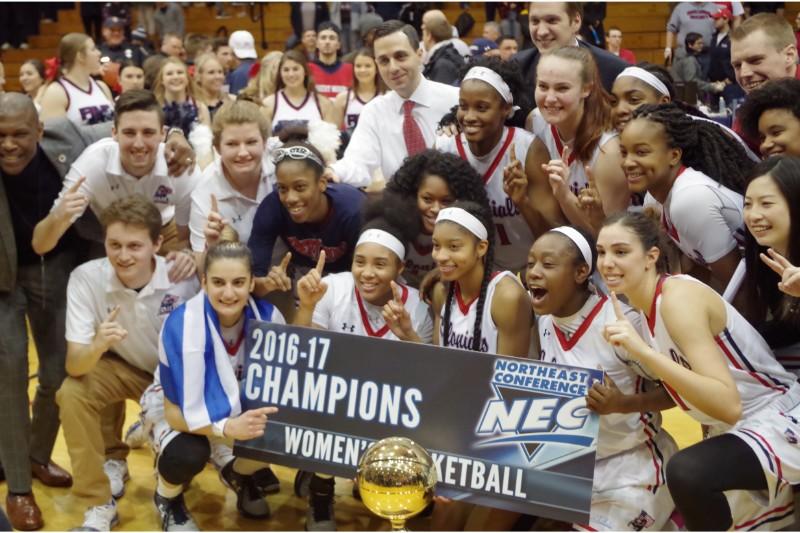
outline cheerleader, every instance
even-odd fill
[[[611,297],[616,317],[604,328],[604,336],[611,346],[625,349],[630,360],[635,361],[661,382],[679,407],[708,428],[709,438],[675,454],[667,465],[667,482],[674,501],[690,530],[710,530],[776,528],[793,520],[791,484],[800,483],[800,423],[800,383],[777,362],[760,334],[728,303],[707,286],[688,276],[664,276],[657,224],[641,213],[622,213],[608,218],[597,239],[598,269],[609,289],[625,296],[632,307],[639,311],[646,326],[642,337],[627,319],[613,291]],[[728,501],[726,491],[748,491],[734,503]],[[749,519],[739,522],[743,513]]]
[[[194,85],[189,77],[186,65],[179,59],[170,56],[161,66],[154,84],[153,92],[163,109],[165,126],[180,128],[188,139],[192,130],[199,124],[210,127],[211,122],[208,107],[203,103],[196,100],[194,94]]]
[[[362,48],[356,54],[353,60],[353,87],[337,95],[332,103],[341,128],[351,135],[357,124],[361,111],[366,104],[377,96],[385,92],[385,87],[378,71],[373,52],[370,48]]]

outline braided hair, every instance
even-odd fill
[[[428,149],[412,157],[407,158],[388,183],[386,187],[386,191],[398,194],[403,197],[413,199],[416,204],[417,192],[424,179],[430,175],[436,175],[446,182],[451,195],[457,200],[467,200],[489,207],[489,202],[485,187],[481,178],[470,164],[454,154],[443,153],[432,149]]]
[[[473,340],[471,350],[481,352],[482,322],[488,285],[492,275],[491,269],[494,261],[494,226],[491,212],[488,206],[469,201],[457,201],[451,206],[463,209],[480,220],[487,230],[488,249],[483,259],[484,271],[477,302],[476,317],[473,329]],[[445,306],[445,313],[443,319],[444,328],[443,335],[443,346],[447,347],[449,338],[451,310],[455,291],[455,282],[449,284]]]
[[[689,115],[673,103],[654,105],[644,105],[634,111],[634,119],[642,118],[662,125],[667,137],[667,143],[670,147],[682,149],[681,159],[684,164],[704,173],[735,192],[744,194],[746,178],[754,163],[748,156],[741,144],[716,125],[706,121],[692,119]]]

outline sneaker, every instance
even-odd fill
[[[313,472],[298,470],[295,477],[294,484],[294,492],[297,497],[305,499],[309,497],[309,485],[314,475]]]
[[[12,48],[12,46],[9,42],[5,42],[0,45],[0,50],[4,50],[2,51],[8,50]]]
[[[83,523],[80,527],[74,528],[70,531],[100,531],[104,532],[109,531],[119,523],[119,518],[116,503],[113,498],[109,503],[99,506],[94,506],[87,509]]]
[[[309,485],[309,505],[306,514],[306,518],[305,531],[336,531],[336,525],[334,513],[334,488],[335,482],[334,478],[326,479],[314,475]]]
[[[161,518],[161,523],[162,531],[199,531],[199,528],[192,518],[185,504],[183,493],[174,498],[167,498],[162,496],[156,492],[154,496],[154,502]]]
[[[242,516],[253,519],[267,519],[270,515],[270,509],[265,497],[269,486],[274,485],[273,478],[277,480],[269,468],[264,468],[250,475],[244,475],[237,473],[233,470],[233,460],[220,470],[220,476],[223,483],[237,494],[237,509]]]
[[[124,440],[129,447],[133,449],[140,449],[148,443],[148,438],[144,426],[140,420],[138,420],[130,425],[125,435]]]
[[[25,42],[24,42],[20,44],[19,48],[23,50],[26,50],[30,48],[30,46]]]
[[[112,495],[115,499],[119,499],[125,494],[125,482],[130,479],[129,475],[127,462],[125,460],[109,459],[105,461],[103,468],[105,473],[109,479]]]

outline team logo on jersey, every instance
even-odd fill
[[[786,439],[790,444],[794,445],[798,444],[798,435],[790,428],[786,428],[784,432],[784,435]]]
[[[154,203],[162,203],[166,204],[169,203],[169,198],[173,193],[173,189],[165,185],[159,185],[153,195],[153,199]]]
[[[114,116],[114,110],[108,105],[104,104],[99,106],[92,106],[82,107],[78,109],[82,122],[88,125],[111,121]]]
[[[158,313],[160,315],[168,314],[172,312],[177,306],[179,302],[179,297],[171,294],[166,294],[161,301]]]
[[[343,322],[342,325],[341,330],[345,332],[347,332],[354,333],[355,327],[355,325],[346,323],[347,322]]]
[[[628,523],[628,526],[634,531],[641,531],[645,529],[654,525],[655,519],[646,512],[647,511],[642,510],[640,514],[635,518]]]
[[[597,424],[596,417],[592,418],[586,406],[585,398],[591,375],[585,370],[555,365],[539,361],[523,362],[499,358],[495,362],[491,385],[495,395],[486,402],[475,431],[476,435],[484,438],[475,444],[480,447],[489,446],[518,447],[532,466],[539,468],[558,464],[588,452],[594,443],[592,424]]]

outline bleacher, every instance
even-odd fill
[[[604,27],[617,26],[623,31],[623,46],[634,51],[637,59],[658,63],[663,63],[663,50],[666,44],[665,26],[672,7],[668,2],[635,2],[629,3],[609,2]],[[20,90],[18,75],[21,64],[28,58],[43,59],[54,56],[61,36],[70,32],[82,32],[83,28],[77,3],[70,9],[59,10],[57,22],[40,22],[40,33],[29,38],[30,49],[24,50],[9,50],[2,53],[6,76],[6,90],[14,91]],[[248,30],[253,34],[260,54],[264,53],[261,35],[261,5],[228,6],[229,18],[216,18],[214,6],[203,4],[185,6],[186,31],[214,35],[223,25],[231,32],[240,29]],[[263,3],[263,13],[266,42],[268,50],[280,50],[292,31],[289,18],[290,7],[288,2]],[[480,35],[485,17],[483,2],[471,2],[468,7],[476,22],[470,33],[464,37],[467,42]],[[454,22],[462,10],[458,2],[443,2],[443,8],[450,21]],[[797,3],[787,3],[785,17],[793,22],[799,8]]]

